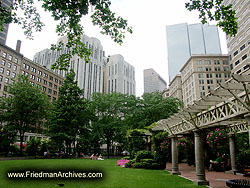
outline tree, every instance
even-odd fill
[[[76,143],[79,138],[86,133],[89,122],[89,118],[92,117],[87,108],[87,104],[86,99],[83,98],[83,90],[80,89],[77,84],[77,81],[74,81],[75,75],[74,71],[70,69],[70,72],[66,74],[66,77],[62,85],[59,89],[59,95],[58,100],[54,102],[52,113],[49,121],[48,122],[49,135],[52,140],[56,141],[59,147],[58,149],[61,150],[65,143],[67,149],[67,153],[70,154],[72,144],[74,147],[74,154],[76,151]]]
[[[35,7],[40,6],[46,11],[50,12],[55,21],[60,21],[55,30],[59,36],[67,35],[68,39],[66,46],[69,50],[69,53],[58,58],[52,68],[67,70],[69,63],[69,59],[75,55],[77,55],[85,59],[85,63],[89,61],[89,57],[92,52],[81,40],[81,37],[83,33],[83,27],[80,23],[82,17],[88,14],[91,7],[95,10],[91,16],[93,25],[97,25],[102,29],[100,33],[108,35],[117,43],[122,44],[123,40],[125,37],[125,32],[132,33],[132,29],[128,25],[126,20],[119,16],[118,17],[110,10],[111,0],[76,0],[72,1],[64,0],[49,0],[39,1],[35,4],[33,0],[24,1],[14,0],[12,5],[9,9],[4,7],[0,1],[0,29],[3,30],[3,23],[14,23],[21,24],[25,30],[24,33],[28,38],[33,38],[32,34],[34,30],[37,31],[41,31],[44,25],[41,21],[40,16]],[[52,45],[52,49],[59,51],[62,49],[63,44],[61,43],[57,45]],[[17,13],[18,8],[23,11],[23,15],[18,17]]]
[[[41,89],[36,86],[32,86],[28,79],[28,77],[23,75],[19,75],[17,82],[14,82],[8,85],[8,93],[11,95],[7,98],[0,97],[0,107],[1,111],[0,116],[1,121],[5,122],[5,127],[10,130],[15,130],[15,132],[19,134],[20,138],[20,155],[24,154],[23,153],[23,149],[24,133],[26,132],[33,131],[31,132],[37,131],[42,128],[42,126],[44,123],[44,118],[46,117],[47,113],[50,108],[50,103],[47,95],[42,92]]]
[[[223,0],[189,0],[191,1],[185,4],[186,8],[190,11],[197,10],[199,11],[199,17],[201,20],[202,24],[206,24],[208,20],[213,21],[213,20],[218,21],[217,25],[223,29],[223,30],[227,35],[234,36],[237,34],[238,26],[236,18],[236,14],[235,10],[232,9],[232,4],[226,5],[228,6],[222,5]]]
[[[124,116],[128,109],[127,102],[128,95],[124,94],[116,93],[107,94],[99,93],[95,93],[92,97],[92,104],[96,117],[96,119],[92,121],[93,126],[93,130],[98,130],[101,137],[107,145],[107,148],[108,158],[110,154],[110,148],[111,144],[115,141],[117,142],[121,142],[122,138],[125,136],[126,132],[126,127],[124,123]]]

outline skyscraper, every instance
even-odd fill
[[[83,58],[77,56],[73,56],[70,60],[70,66],[74,71],[76,75],[74,80],[78,81],[78,86],[82,89],[84,89],[84,97],[89,99],[93,93],[98,92],[103,92],[103,69],[105,61],[104,53],[102,45],[100,41],[96,38],[91,38],[83,34],[82,40],[88,48],[90,48],[93,53],[91,54],[90,59],[91,63],[85,63]],[[62,53],[67,53],[69,49],[65,45],[62,49],[60,52],[54,51],[47,49],[41,51],[35,54],[34,58],[34,62],[35,62],[51,70],[51,66]],[[65,71],[60,70],[55,70],[54,72],[61,75],[61,76],[65,76]],[[61,40],[65,44],[67,43],[67,37],[63,37],[58,40],[58,44]]]
[[[2,31],[0,31],[0,43],[2,44],[6,44],[6,40],[8,31],[9,24],[4,24],[4,30]],[[7,9],[9,9],[13,1],[14,0],[1,0],[2,6],[6,8]]]
[[[191,55],[200,54],[221,54],[221,49],[219,37],[218,28],[214,25],[209,25],[195,24],[187,25],[187,23],[182,24],[172,25],[166,27],[167,38],[168,58],[168,67],[169,71],[170,81],[177,75],[182,67],[190,57]]]
[[[238,32],[235,36],[231,36],[227,35],[227,45],[229,56],[231,69],[232,73],[241,74],[244,70],[248,69],[248,65],[250,64],[250,33],[250,1],[248,0],[234,1],[236,0],[229,0],[227,1],[223,1],[223,4],[226,5],[232,4],[232,8],[236,11],[236,14],[238,26]]]
[[[144,93],[157,91],[162,92],[167,86],[167,85],[164,79],[156,72],[151,68],[149,69],[145,69],[144,72]]]
[[[136,95],[135,71],[134,67],[125,61],[123,56],[119,54],[118,54],[110,56],[107,60],[107,63],[104,68],[104,92],[107,93],[111,93],[115,92],[120,93],[131,95]]]

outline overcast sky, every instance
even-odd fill
[[[111,9],[113,11],[118,15],[128,20],[129,25],[133,27],[133,34],[127,34],[122,46],[119,45],[112,41],[110,37],[99,34],[100,29],[96,26],[92,26],[89,17],[85,17],[82,22],[86,36],[98,38],[102,43],[106,56],[110,55],[119,54],[123,55],[126,61],[135,67],[136,81],[136,95],[140,97],[143,93],[143,69],[153,68],[164,79],[169,83],[168,73],[167,56],[166,33],[166,26],[175,24],[184,23],[192,24],[196,23],[200,23],[197,12],[190,12],[185,9],[185,4],[188,0],[125,0],[111,0],[112,4]],[[51,44],[56,42],[59,38],[55,32],[55,22],[50,18],[50,14],[48,13],[41,12],[42,20],[46,25],[41,33],[36,33],[34,36],[34,40],[29,40],[24,37],[23,32],[19,26],[12,24],[9,27],[7,42],[7,46],[15,49],[17,39],[22,41],[21,52],[24,56],[32,60],[35,53],[46,48],[50,48]],[[221,30],[219,30],[222,49],[222,53],[227,54],[225,35]]]

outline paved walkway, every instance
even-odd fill
[[[207,171],[207,170],[205,171],[206,175],[206,180],[210,182],[209,183],[210,187],[215,188],[228,188],[226,185],[226,180],[231,179],[246,179],[250,180],[250,177],[245,177],[238,175],[228,174],[224,172]],[[188,166],[188,165],[184,163],[180,163],[179,166],[179,170],[181,174],[181,176],[190,180],[196,180],[196,176],[195,167],[191,166]],[[166,171],[167,170],[171,172],[172,165],[171,163],[167,163],[166,167]]]

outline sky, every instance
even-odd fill
[[[191,12],[185,9],[185,3],[189,0],[116,0],[111,0],[111,10],[116,13],[117,16],[121,16],[128,21],[129,26],[131,26],[133,30],[133,34],[126,33],[126,37],[123,44],[121,46],[112,41],[111,37],[102,35],[98,26],[93,26],[89,16],[84,17],[81,22],[84,27],[84,31],[87,36],[98,38],[101,42],[106,56],[110,55],[121,54],[127,62],[135,67],[136,89],[136,96],[141,96],[144,90],[143,75],[143,69],[153,68],[169,85],[167,54],[166,30],[166,26],[181,23],[195,24],[201,22],[198,18],[198,12],[193,11]],[[47,48],[50,48],[51,44],[55,44],[60,37],[55,33],[56,24],[50,16],[50,12],[44,12],[40,11],[41,17],[45,25],[42,32],[34,33],[34,40],[26,39],[20,26],[12,24],[9,27],[8,35],[6,45],[14,49],[15,49],[17,40],[22,40],[21,50],[20,52],[26,57],[32,60],[35,53]],[[226,39],[225,34],[219,29],[222,51],[223,54],[227,54]],[[216,24],[215,22],[209,24]]]

